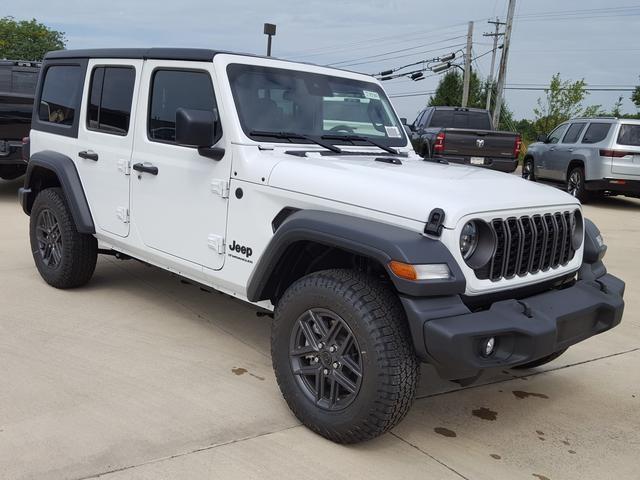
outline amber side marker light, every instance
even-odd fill
[[[433,264],[417,265],[409,264],[397,261],[392,261],[388,264],[391,271],[397,276],[404,279],[412,281],[427,280],[438,280],[451,278],[450,270],[446,264]]]

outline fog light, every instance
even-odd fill
[[[487,357],[489,357],[494,353],[495,349],[496,341],[494,337],[490,337],[482,341],[481,346],[481,352],[482,356]]]

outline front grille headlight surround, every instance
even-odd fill
[[[461,254],[466,264],[473,269],[481,268],[489,263],[495,251],[496,245],[496,239],[493,231],[486,222],[482,220],[475,219],[466,223],[461,230],[460,241],[460,246]]]
[[[578,250],[581,246],[583,241],[584,235],[584,221],[581,212],[578,208],[571,216],[571,237],[572,245],[574,250]]]

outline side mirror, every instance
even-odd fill
[[[183,146],[196,147],[201,155],[217,160],[221,160],[224,154],[224,149],[216,148],[211,147],[221,138],[221,129],[217,111],[200,110],[192,109],[178,108],[176,111],[176,143]]]
[[[538,142],[547,143],[548,139],[548,135],[546,134],[539,134],[536,139]]]
[[[402,125],[407,125],[407,118],[405,117],[401,117],[400,120]]]

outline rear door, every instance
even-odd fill
[[[566,181],[567,170],[570,163],[574,158],[574,152],[577,142],[585,128],[587,122],[574,122],[569,125],[562,139],[555,148],[554,154],[549,156],[547,160],[547,166],[551,179],[559,181]]]
[[[129,197],[130,163],[134,136],[135,100],[137,95],[142,67],[142,60],[111,60],[95,59],[89,61],[85,83],[85,91],[77,142],[76,163],[78,170],[97,229],[122,237],[129,236]]]
[[[612,157],[612,173],[623,175],[627,175],[640,176],[640,124],[621,123],[617,134],[615,150]]]

